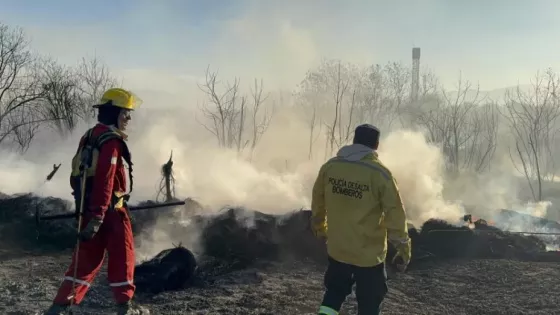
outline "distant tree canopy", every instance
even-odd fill
[[[325,157],[351,141],[354,126],[369,121],[385,130],[402,127],[422,131],[429,142],[439,147],[445,158],[448,175],[456,177],[465,172],[483,173],[492,169],[497,148],[501,146],[510,152],[511,161],[517,166],[520,174],[525,176],[534,200],[539,201],[543,199],[542,186],[544,181],[554,180],[558,167],[556,156],[560,153],[559,123],[560,107],[557,96],[559,81],[557,74],[548,69],[544,75],[538,73],[530,91],[525,91],[519,87],[515,90],[507,90],[501,103],[491,100],[481,92],[478,85],[474,85],[459,74],[456,86],[451,90],[443,88],[434,72],[425,69],[420,75],[418,100],[411,102],[412,68],[399,63],[392,62],[363,67],[339,60],[325,60],[316,67],[308,70],[304,78],[296,88],[293,98],[304,114],[303,119],[308,128],[308,159],[317,151],[316,142],[322,135]],[[253,149],[273,118],[271,112],[260,112],[267,97],[262,97],[262,80],[260,86],[256,81],[251,99],[240,95],[239,80],[225,85],[222,92],[218,92],[217,74],[207,71],[206,82],[200,87],[209,97],[202,110],[208,121],[202,123],[207,130],[215,135],[220,146],[242,151],[250,143]],[[247,114],[254,119],[247,121]]]

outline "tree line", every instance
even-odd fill
[[[529,85],[506,89],[502,97],[494,100],[480,90],[479,86],[459,75],[453,89],[445,89],[431,70],[423,70],[420,76],[418,99],[412,102],[411,95],[412,67],[398,62],[389,62],[383,66],[378,64],[362,67],[339,60],[323,60],[318,66],[309,70],[293,92],[291,101],[302,113],[308,128],[308,159],[313,158],[318,139],[325,139],[324,148],[325,157],[351,141],[354,126],[363,123],[373,123],[385,130],[405,128],[424,132],[428,142],[439,147],[445,158],[447,174],[453,178],[465,173],[480,174],[491,171],[502,160],[496,161],[496,151],[506,152],[521,176],[525,176],[532,198],[536,201],[543,200],[543,184],[554,180],[559,169],[556,157],[560,152],[560,104],[557,96],[560,80],[557,74],[550,69],[537,73]],[[207,119],[203,124],[209,132],[215,135],[221,146],[242,151],[246,148],[253,149],[273,118],[274,107],[264,104],[270,99],[263,95],[263,83],[256,80],[249,96],[241,95],[239,88],[239,79],[222,85],[222,94],[217,92],[217,73],[207,70],[205,83],[199,87],[208,94],[208,100],[201,109]]]
[[[95,116],[90,106],[99,100],[105,89],[111,86],[118,86],[118,82],[110,73],[107,67],[97,58],[83,58],[74,66],[69,66],[59,63],[53,58],[36,54],[30,49],[29,42],[22,29],[13,27],[0,23],[0,145],[13,145],[20,151],[26,151],[40,128],[45,127],[52,128],[62,134],[66,134],[72,131],[80,121],[89,121]]]
[[[557,97],[560,80],[559,75],[550,69],[536,74],[528,88],[524,86],[508,89],[500,100],[491,99],[481,91],[480,87],[459,75],[453,90],[445,89],[431,70],[423,70],[420,76],[418,99],[411,101],[412,67],[398,62],[360,66],[339,60],[323,60],[319,65],[309,70],[290,96],[290,100],[274,98],[265,92],[263,80],[254,79],[248,92],[241,91],[239,78],[224,83],[219,81],[217,72],[207,69],[205,79],[198,87],[207,96],[199,111],[203,116],[199,123],[210,133],[214,135],[219,146],[242,152],[252,153],[273,120],[277,104],[293,107],[301,112],[308,129],[308,158],[313,159],[317,138],[325,139],[323,144],[325,157],[351,141],[353,129],[357,124],[371,122],[386,130],[404,127],[424,132],[428,141],[438,146],[445,157],[447,172],[452,177],[467,172],[478,174],[490,171],[496,164],[496,151],[505,152],[527,181],[534,201],[543,200],[543,183],[555,180],[559,165],[555,157],[560,151],[560,104]],[[0,144],[10,143],[25,152],[39,128],[46,126],[64,134],[72,131],[80,121],[88,122],[95,117],[91,107],[108,87],[121,85],[98,58],[84,58],[75,66],[62,65],[54,59],[32,53],[23,31],[0,23]]]

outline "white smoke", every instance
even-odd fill
[[[391,132],[379,147],[380,159],[392,172],[395,177],[407,210],[408,218],[414,225],[418,226],[430,218],[437,218],[456,222],[464,212],[460,204],[444,200],[443,194],[444,184],[444,161],[440,150],[436,147],[427,143],[425,138],[421,133],[404,130]]]

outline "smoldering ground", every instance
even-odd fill
[[[251,156],[217,146],[211,133],[203,134],[204,128],[194,119],[187,114],[176,113],[170,114],[144,107],[145,113],[138,116],[132,123],[130,145],[133,156],[135,185],[132,201],[154,199],[161,177],[160,168],[173,150],[175,187],[177,196],[192,198],[204,205],[204,211],[214,212],[228,205],[244,207],[269,213],[281,213],[297,209],[310,207],[310,191],[324,154],[317,154],[309,160],[307,154],[308,146],[307,139],[300,136],[310,133],[298,107],[285,107],[277,110],[278,122],[272,120],[270,126]],[[501,186],[498,191],[496,181],[473,180],[469,177],[447,180],[445,174],[445,160],[439,148],[427,142],[423,134],[417,131],[396,128],[383,133],[378,157],[389,167],[396,179],[411,222],[418,226],[428,219],[438,218],[457,223],[465,211],[465,204],[480,217],[493,217],[492,211],[498,209],[487,205],[499,205],[504,208],[525,209],[525,204],[517,198],[516,189],[506,190],[508,186]],[[4,178],[19,178],[15,181],[4,181],[0,190],[9,193],[32,191],[40,196],[53,196],[68,199],[67,179],[69,175],[69,160],[75,150],[74,145],[85,129],[84,124],[66,139],[58,139],[46,130],[41,134],[37,145],[33,145],[25,157],[16,157],[13,153],[3,155],[2,161]],[[143,232],[150,237],[144,244],[150,248],[140,248],[141,256],[148,257],[169,246],[173,242],[157,224]],[[62,167],[51,181],[45,182],[44,178],[54,163],[62,163]],[[514,175],[504,172],[493,178],[511,184]],[[48,149],[40,146],[42,137],[51,141]],[[319,134],[315,152],[321,152],[321,138]],[[454,184],[461,188],[463,194],[453,191]],[[452,199],[446,199],[445,191],[452,191]],[[291,128],[286,128],[282,123],[291,120]],[[281,146],[289,139],[290,146]],[[197,241],[191,239],[190,244],[194,245]],[[519,228],[510,225],[510,229]]]
[[[245,209],[228,209],[216,214],[190,217],[198,227],[200,244],[195,267],[192,254],[179,248],[164,251],[149,262],[138,265],[135,280],[138,287],[136,300],[150,306],[155,314],[174,312],[184,313],[257,314],[273,309],[308,314],[314,313],[322,290],[321,277],[326,259],[325,245],[312,234],[308,227],[310,211],[298,211],[282,215],[273,215],[249,211]],[[553,308],[556,283],[549,278],[560,258],[557,253],[545,253],[543,242],[538,239],[496,231],[489,233],[484,225],[472,230],[464,228],[462,233],[445,233],[458,228],[442,221],[432,220],[424,223],[420,232],[413,229],[409,231],[413,241],[413,259],[406,274],[395,274],[389,266],[390,292],[385,307],[387,315],[402,312],[441,314],[453,310],[461,314],[468,314],[475,311],[480,314],[545,314]],[[0,309],[9,312],[15,309],[32,314],[38,306],[46,307],[60,280],[60,275],[69,261],[74,239],[74,228],[63,222],[50,222],[42,232],[47,232],[48,239],[41,238],[41,249],[37,250],[33,231],[29,231],[34,222],[29,203],[38,203],[45,207],[60,208],[65,204],[60,200],[39,200],[25,196],[13,199],[5,197],[0,205],[12,215],[10,220],[15,229],[1,229],[4,246],[9,239],[15,246],[8,252],[2,250],[2,283],[8,284],[10,306],[0,304]],[[80,310],[86,314],[102,313],[110,309],[110,292],[103,277],[98,277]],[[174,218],[190,213],[191,209],[165,209],[158,219],[168,218],[166,226],[159,220],[159,226],[167,232],[169,237],[176,240],[186,237],[187,228],[177,225]],[[136,212],[133,218],[140,247],[145,238],[141,234],[143,229],[154,225],[156,217],[149,213]],[[506,298],[491,295],[503,289],[503,284],[523,287],[523,293],[515,291]],[[342,312],[355,312],[355,299],[350,297]],[[533,294],[538,294],[539,307],[535,308],[528,303],[537,297]],[[14,281],[15,277],[34,280],[32,284],[25,281]],[[546,277],[534,283],[542,272],[547,272]],[[427,292],[442,292],[437,298]],[[458,287],[468,290],[462,293],[456,292]],[[420,292],[420,298],[408,298]],[[481,303],[465,303],[474,299]],[[22,235],[29,235],[27,240],[22,239]],[[394,252],[390,247],[389,258]],[[528,286],[532,295],[528,298]],[[36,303],[27,303],[32,298]]]

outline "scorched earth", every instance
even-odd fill
[[[323,293],[322,276],[326,267],[324,245],[317,242],[310,233],[307,224],[310,212],[298,211],[281,216],[273,216],[241,209],[230,209],[211,216],[201,216],[186,208],[160,212],[158,219],[147,213],[135,215],[135,230],[140,231],[156,225],[178,243],[195,237],[201,240],[195,249],[196,263],[190,250],[178,245],[169,244],[170,249],[138,266],[135,280],[138,286],[137,301],[149,307],[154,314],[316,314]],[[560,255],[556,252],[548,252],[540,239],[491,230],[479,224],[475,229],[461,233],[436,233],[443,229],[457,229],[443,221],[429,220],[418,230],[410,229],[414,250],[412,263],[407,273],[397,273],[388,265],[390,289],[381,314],[509,314],[560,314]],[[58,199],[42,199],[29,195],[4,197],[0,202],[3,211],[3,223],[1,231],[0,280],[1,314],[39,314],[48,307],[61,281],[61,277],[70,261],[72,242],[72,222],[41,223],[38,240],[34,219],[35,209],[68,209],[69,205]],[[114,314],[112,295],[107,284],[105,264],[77,314]],[[356,314],[355,297],[350,295],[340,314]],[[190,233],[178,219],[190,215]]]

